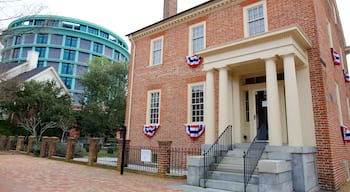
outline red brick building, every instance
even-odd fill
[[[346,46],[335,0],[216,0],[207,2],[180,13],[176,13],[176,1],[166,1],[163,20],[143,28],[128,35],[132,45],[131,52],[126,120],[130,145],[157,145],[157,141],[172,141],[172,146],[193,147],[213,143],[228,125],[233,125],[233,143],[249,143],[257,134],[257,128],[267,125],[269,145],[279,147],[287,146],[296,149],[312,147],[316,149],[314,164],[317,184],[323,189],[336,190],[350,178],[349,172],[350,148],[342,131],[344,127],[350,127],[350,88],[347,79]],[[186,125],[192,125],[192,138],[186,131]],[[315,187],[304,188],[311,191]],[[185,59],[191,55],[190,61]]]

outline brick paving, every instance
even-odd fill
[[[34,157],[20,154],[0,152],[0,192],[116,192],[114,191],[143,192],[149,191],[156,192],[178,192],[186,190],[175,189],[175,186],[181,187],[185,181],[184,179],[176,179],[162,178],[151,176],[126,172],[122,176],[118,171],[110,169],[106,169],[71,163],[44,158]]]

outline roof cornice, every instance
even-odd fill
[[[213,0],[206,3],[205,3],[193,8],[177,14],[171,17],[165,19],[134,32],[127,35],[129,39],[136,40],[146,37],[153,34],[161,32],[170,28],[177,25],[193,20],[204,16],[209,14],[210,13],[226,7],[233,4],[237,4],[242,2],[245,0]]]

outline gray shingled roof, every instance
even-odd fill
[[[0,74],[4,73],[10,70],[11,69],[23,64],[24,63],[0,63]]]
[[[36,75],[49,68],[51,66],[46,66],[48,67],[44,67],[36,68],[30,71],[28,71],[18,75],[19,76],[14,77],[16,80],[23,81],[27,80],[32,77]]]

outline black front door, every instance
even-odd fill
[[[260,90],[255,92],[255,96],[256,116],[256,122],[258,139],[261,140],[268,140],[268,126],[267,105],[267,101],[266,90]]]

